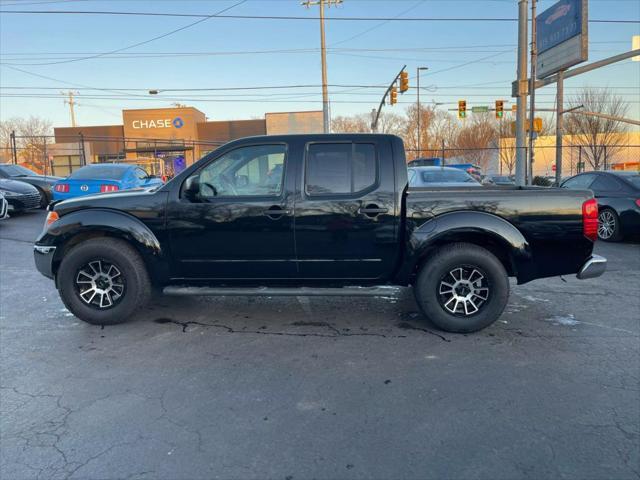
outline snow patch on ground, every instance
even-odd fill
[[[524,298],[522,299],[532,302],[543,302],[548,303],[551,301],[550,300],[543,298],[535,297],[530,295],[526,295],[521,297]]]
[[[576,317],[572,314],[568,314],[566,315],[557,315],[546,319],[546,321],[553,323],[555,325],[570,326],[574,326],[582,323],[574,318]]]

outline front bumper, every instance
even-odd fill
[[[36,192],[32,194],[24,194],[8,196],[5,197],[8,203],[9,207],[9,211],[21,211],[39,208],[40,206],[41,198],[40,194]]]
[[[607,259],[601,256],[597,255],[592,255],[584,264],[576,275],[578,279],[586,279],[595,278],[600,276],[606,271],[607,263]]]
[[[53,258],[55,253],[56,247],[52,246],[46,246],[34,245],[34,258],[36,267],[40,273],[49,278],[52,279],[54,278],[53,269]]]

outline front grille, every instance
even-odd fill
[[[6,216],[8,205],[6,201],[4,200],[0,200],[0,219],[4,218]]]
[[[41,198],[40,194],[37,191],[36,193],[23,195],[19,197],[19,201],[23,204],[25,209],[29,209],[39,207]]]

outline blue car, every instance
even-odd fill
[[[124,164],[103,163],[85,166],[75,171],[68,177],[57,182],[53,189],[53,200],[63,200],[87,195],[125,190],[136,188],[148,188],[162,185],[162,180],[149,174],[139,166]]]

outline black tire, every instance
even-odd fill
[[[57,274],[57,282],[59,293],[67,309],[80,319],[90,324],[103,325],[112,325],[125,322],[135,311],[148,303],[151,292],[151,286],[146,266],[137,251],[125,241],[111,238],[99,238],[85,241],[72,248],[64,257]],[[91,294],[85,291],[85,301],[81,296],[83,286],[76,280],[85,278],[81,271],[86,271],[90,262],[94,264],[93,271],[97,261],[101,262],[99,270],[103,270],[102,265],[114,266],[119,273],[117,282],[122,286],[121,295],[108,295],[112,305],[107,307],[108,301],[104,301],[105,307],[85,302]],[[93,301],[102,304],[102,299]],[[111,278],[110,283],[116,281]]]
[[[414,286],[414,293],[418,304],[425,316],[437,327],[448,332],[465,333],[478,331],[494,323],[500,316],[507,305],[509,294],[509,283],[508,276],[502,264],[490,251],[473,244],[456,243],[440,247],[422,266]],[[471,301],[459,302],[460,295],[470,298]],[[458,285],[458,291],[453,290],[453,285]],[[463,279],[469,277],[458,283],[457,278]],[[486,296],[486,300],[482,300],[481,296]],[[478,310],[473,312],[474,305]]]
[[[41,198],[40,203],[40,208],[45,209],[46,209],[49,203],[49,201],[46,193],[43,189],[39,187],[35,187],[38,191],[40,195]]]
[[[617,242],[622,240],[621,228],[619,216],[617,215],[616,211],[610,208],[603,208],[599,210],[598,221],[598,238],[601,240],[611,242]],[[607,224],[610,228],[603,228],[603,223]]]

